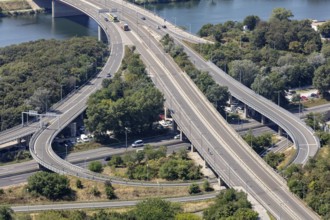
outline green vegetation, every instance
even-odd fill
[[[229,220],[235,219],[254,220],[258,220],[258,215],[255,211],[251,210],[251,203],[247,199],[247,195],[243,192],[236,192],[234,189],[222,190],[217,197],[214,205],[212,205],[203,212],[203,218],[206,220],[220,219]]]
[[[34,195],[39,196],[43,196],[51,200],[57,200],[62,199],[64,198],[69,199],[73,196],[71,194],[72,192],[70,187],[68,178],[62,175],[55,173],[41,172],[37,172],[37,173],[33,175],[28,178],[28,183],[27,190]]]
[[[0,206],[0,219],[3,220],[9,220],[13,219],[13,210],[10,208],[6,206]]]
[[[189,190],[189,194],[197,194],[201,192],[201,190],[198,184],[193,183],[193,184],[190,185]]]
[[[161,42],[163,45],[165,52],[170,54],[183,71],[186,72],[208,99],[217,109],[219,111],[224,115],[224,111],[223,109],[229,97],[228,87],[219,86],[207,72],[203,72],[195,68],[193,64],[189,60],[187,54],[183,50],[182,46],[175,45],[173,39],[167,34],[162,38]]]
[[[98,91],[89,98],[88,102],[86,126],[89,131],[93,132],[97,141],[103,141],[108,139],[107,131],[112,131],[114,135],[124,135],[126,130],[130,136],[140,134],[148,133],[152,132],[152,123],[158,120],[159,114],[162,110],[164,102],[163,95],[154,86],[146,73],[144,65],[140,59],[138,54],[134,53],[136,48],[131,48],[125,47],[125,56],[120,70],[115,74],[114,78],[104,80],[102,89]]]
[[[73,38],[65,41],[51,40],[42,40],[0,48],[0,123],[0,131],[18,124],[21,119],[21,112],[29,110],[35,110],[42,112],[50,108],[51,105],[56,102],[79,86],[86,82],[90,77],[95,75],[97,71],[97,67],[103,65],[103,57],[107,56],[108,52],[105,46],[96,39],[87,37],[81,38]]]
[[[126,168],[125,177],[132,179],[144,180],[148,180],[156,178],[160,178],[168,180],[194,180],[199,179],[203,176],[200,171],[200,167],[195,165],[193,161],[188,159],[186,150],[182,150],[178,153],[174,153],[168,157],[166,157],[166,147],[160,147],[159,149],[155,149],[151,146],[147,144],[142,151],[126,153],[125,155],[121,156],[113,156],[108,163],[108,165],[115,169],[115,167]]]
[[[316,158],[309,159],[308,163],[303,167],[296,165],[292,165],[287,168],[284,173],[287,179],[290,190],[305,201],[311,208],[325,219],[330,219],[330,198],[329,193],[330,183],[329,179],[330,173],[330,150],[329,146],[322,148]]]
[[[107,219],[122,220],[193,220],[200,220],[201,218],[194,214],[190,213],[184,213],[180,204],[167,201],[157,198],[150,198],[140,202],[133,208],[127,211],[116,212],[105,209],[88,213],[84,211],[47,211],[36,214],[38,215],[33,215],[33,219],[38,220],[48,219],[53,220],[57,219],[68,220],[74,219],[79,220],[103,220]],[[251,210],[251,205],[247,200],[245,194],[231,189],[222,191],[220,193],[217,197],[214,205],[213,205],[204,212],[204,219],[222,219],[226,220],[239,219],[253,220],[258,218],[257,213]],[[25,219],[30,219],[30,215],[24,214]]]
[[[28,150],[22,149],[16,149],[12,147],[10,150],[10,152],[8,149],[4,149],[0,150],[0,165],[15,162],[21,162],[29,160],[32,158]]]
[[[330,38],[330,21],[328,21],[324,23],[318,27],[318,29],[321,35],[326,38]]]
[[[89,170],[94,172],[101,173],[103,171],[103,167],[101,162],[99,161],[94,161],[90,163],[89,162],[88,168]]]
[[[329,73],[330,59],[328,59],[330,54],[330,46],[329,42],[322,42],[319,34],[311,28],[311,21],[307,20],[290,20],[293,16],[291,11],[281,8],[273,9],[273,13],[268,21],[262,21],[256,16],[249,16],[245,18],[243,23],[231,21],[228,21],[222,24],[207,24],[202,27],[198,34],[203,37],[215,40],[215,44],[202,44],[194,45],[195,50],[201,53],[205,58],[210,60],[237,80],[241,82],[263,96],[277,103],[279,94],[281,105],[285,106],[287,103],[285,96],[285,92],[291,88],[302,86],[312,85],[324,95],[329,90],[330,80]],[[243,30],[243,25],[247,26],[249,30]]]
[[[285,156],[283,153],[278,153],[270,152],[264,157],[264,159],[272,168],[277,169],[278,166],[283,160],[284,162]]]
[[[249,134],[244,135],[243,138],[257,153],[260,153],[272,146],[272,134],[270,133],[266,133],[259,136],[255,136],[253,135],[251,130],[247,133]]]

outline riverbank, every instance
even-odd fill
[[[39,13],[44,11],[44,9],[39,7],[37,4],[35,4],[33,0],[0,0],[0,17],[13,16],[15,16],[27,14],[32,14]]]

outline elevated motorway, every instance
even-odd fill
[[[149,71],[151,78],[157,86],[164,94],[166,98],[166,104],[171,110],[173,117],[189,139],[206,161],[221,178],[231,187],[240,186],[253,196],[268,210],[278,219],[319,219],[319,217],[293,195],[289,191],[284,180],[265,163],[225,121],[217,112],[195,85],[179,68],[168,55],[164,53],[160,45],[154,38],[149,36],[155,34],[155,30],[150,31],[142,26],[138,19],[137,10],[129,11],[129,8],[125,8],[125,13],[122,15],[133,31],[125,33],[138,50]],[[116,8],[121,6],[111,1],[108,6]],[[95,1],[89,5],[93,4],[101,6],[100,2]],[[148,39],[147,44],[144,39]]]
[[[127,11],[123,16],[133,31],[126,32],[127,36],[137,48],[143,60],[147,66],[152,79],[158,88],[162,90],[166,98],[166,104],[171,110],[175,120],[205,160],[221,178],[231,187],[240,186],[253,196],[271,213],[278,219],[319,219],[319,217],[293,195],[289,191],[284,180],[265,163],[226,122],[218,113],[196,86],[179,68],[168,55],[164,53],[161,47],[154,37],[150,37],[150,32],[139,24],[136,10],[130,10],[128,6]],[[104,178],[64,161],[55,154],[51,148],[51,142],[59,131],[57,121],[45,129],[37,132],[32,138],[30,148],[31,153],[38,162],[45,167],[56,172],[69,174],[82,177],[101,180]],[[101,80],[97,78],[81,90],[79,99],[66,102],[72,107],[62,113],[59,124],[63,128],[85,108],[87,96],[100,87]],[[86,1],[62,0],[66,3],[84,12],[96,20],[111,37],[119,34],[114,23],[106,23],[98,13],[100,2],[94,3]],[[117,44],[118,54],[112,53],[114,57],[110,57],[101,75],[116,70],[121,62],[114,61],[117,55],[120,60],[122,56],[122,46],[121,41],[111,41],[113,49]],[[110,2],[109,6],[118,8],[118,3]],[[149,44],[145,43],[143,39],[149,39]]]

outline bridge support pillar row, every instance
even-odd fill
[[[98,41],[105,42],[107,41],[106,35],[102,28],[99,26],[98,27]]]
[[[53,18],[60,17],[65,17],[72,16],[83,15],[84,13],[70,6],[60,2],[56,0],[52,0],[52,16]]]
[[[283,131],[281,127],[278,127],[278,133],[281,137],[283,135]]]
[[[247,118],[248,116],[248,107],[245,103],[244,105],[243,118]]]
[[[267,118],[263,115],[261,117],[261,122],[264,126],[266,123]]]

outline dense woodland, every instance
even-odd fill
[[[121,69],[117,72],[113,78],[104,80],[102,89],[98,91],[89,98],[87,112],[87,117],[85,123],[89,131],[92,131],[97,139],[100,140],[108,136],[105,132],[110,131],[116,135],[125,133],[126,130],[130,135],[147,133],[152,131],[153,127],[153,123],[159,119],[159,114],[163,111],[164,99],[163,94],[155,87],[146,73],[145,66],[140,59],[138,54],[135,53],[135,48],[126,47],[125,52],[125,56],[122,62]]]
[[[273,9],[272,15],[268,21],[261,21],[258,16],[249,16],[245,18],[243,22],[228,21],[222,24],[207,24],[202,27],[198,34],[203,37],[213,39],[216,43],[212,45],[196,45],[195,48],[198,51],[243,84],[251,88],[256,92],[276,102],[278,93],[280,90],[280,103],[283,105],[287,103],[284,91],[295,87],[312,85],[319,90],[320,93],[325,96],[330,87],[330,43],[322,42],[320,34],[312,29],[310,20],[292,20],[293,14],[288,10],[281,8]],[[323,26],[327,27],[328,23]]]
[[[0,48],[0,131],[18,124],[21,118],[21,112],[28,110],[35,110],[42,112],[49,109],[52,104],[59,101],[63,97],[82,84],[95,74],[98,66],[102,66],[104,58],[108,55],[107,47],[103,44],[99,42],[94,38],[85,37],[81,38],[73,38],[65,41],[51,40],[42,40]]]

